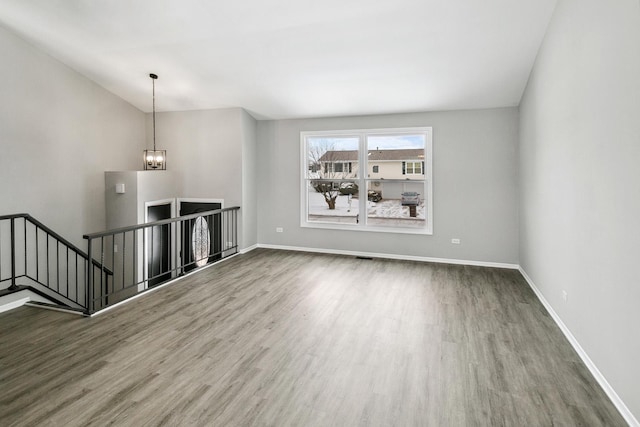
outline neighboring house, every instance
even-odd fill
[[[369,165],[367,178],[376,179],[411,179],[424,180],[424,149],[387,149],[381,150],[377,149],[368,151]],[[326,151],[319,160],[324,176],[328,178],[345,179],[356,177],[358,172],[357,150],[346,150],[344,151]]]
[[[317,160],[319,175],[326,179],[348,179],[357,177],[358,173],[358,150],[346,150],[338,151],[328,150]]]
[[[416,180],[423,181],[425,177],[424,149],[376,149],[368,151],[368,165],[367,178],[371,179],[368,189],[377,191],[382,194],[384,198],[400,198],[400,194],[404,191],[413,191],[422,192],[421,186],[412,185],[396,182],[382,182],[386,180]],[[323,154],[318,161],[316,168],[320,176],[326,179],[348,179],[358,177],[358,152],[354,150],[335,151],[331,150]]]
[[[368,154],[369,158],[369,166],[368,177],[374,179],[394,179],[417,180],[424,180],[424,149],[393,149],[391,150],[369,150]]]

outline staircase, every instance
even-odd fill
[[[88,305],[86,280],[89,258],[85,252],[28,214],[0,215],[0,299],[5,301],[9,308],[20,305],[27,299],[34,304],[59,309],[86,313]],[[94,274],[106,283],[112,280],[113,272],[92,259],[91,264]]]
[[[68,311],[74,311],[89,316],[163,284],[181,277],[220,260],[238,253],[238,213],[240,208],[235,206],[104,231],[83,236],[87,243],[87,252],[83,251],[28,214],[0,215],[0,311],[23,305],[27,299],[32,304]],[[154,263],[155,255],[166,252],[168,259]]]

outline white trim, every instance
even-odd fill
[[[565,324],[523,268],[519,265],[518,269],[535,294],[567,339],[591,373],[628,424],[633,427],[639,427],[640,424],[633,414],[618,395],[597,367]]]
[[[0,313],[14,309],[26,304],[30,302],[35,302],[52,303],[52,301],[28,289],[22,289],[20,291],[2,296],[0,299]]]
[[[175,216],[176,199],[174,198],[165,198],[167,199],[162,199],[144,202],[145,212],[145,222],[148,222],[147,210],[146,208],[154,206],[158,206],[163,205],[170,204],[172,209],[171,214]]]
[[[23,305],[24,305],[30,301],[30,297],[22,297],[24,298],[17,299],[4,304],[0,305],[0,313],[8,311],[19,307]]]
[[[258,248],[260,246],[257,244],[255,244],[239,251],[240,254],[245,254],[253,250]]]
[[[300,226],[302,228],[339,230],[348,231],[365,232],[388,233],[402,234],[421,235],[433,235],[424,228],[414,228],[408,227],[404,228],[400,228],[381,226],[376,227],[374,226],[359,226],[331,222],[313,221]]]
[[[24,304],[24,305],[40,309],[42,309],[60,312],[82,316],[84,315],[84,313],[80,311],[47,305],[37,304],[38,303],[33,301],[29,301]]]
[[[303,131],[300,133],[309,136],[330,136],[351,137],[355,137],[364,132],[372,136],[386,136],[390,134],[398,135],[401,134],[411,135],[417,132],[424,132],[426,126],[417,126],[413,127],[403,127],[395,128],[391,127],[387,128],[371,128],[349,129],[343,130],[339,129],[316,131]]]
[[[144,222],[149,223],[148,212],[149,207],[160,206],[170,204],[170,218],[176,218],[177,206],[176,198],[169,198],[144,202]],[[143,262],[142,268],[143,280],[138,286],[138,292],[148,288],[148,281],[149,250],[144,251],[144,248],[142,251],[146,256],[138,258]],[[174,249],[175,245],[171,245],[170,250],[169,257],[171,265],[172,274],[175,278],[175,271],[174,273],[176,255]],[[177,237],[175,227],[170,227],[171,239],[176,239]],[[146,229],[143,229],[143,234],[148,240],[149,236],[146,232]],[[147,242],[146,239],[142,245],[147,246]],[[141,255],[140,247],[137,254]],[[138,267],[138,268],[140,272],[140,267]]]
[[[358,251],[313,248],[292,246],[264,244],[256,245],[261,248],[307,252],[353,256],[360,256],[376,258],[382,258],[400,260],[440,263],[462,265],[512,269],[517,270],[519,266],[515,264],[468,260],[452,259],[406,255],[378,253]]]
[[[177,198],[176,201],[177,201],[178,213],[179,215],[179,210],[181,202],[194,203],[219,203],[221,204],[221,208],[224,209],[224,199],[204,198]]]

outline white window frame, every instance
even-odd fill
[[[406,161],[405,162],[405,174],[408,175],[422,175],[424,171],[422,171],[422,161],[418,161],[408,160]],[[415,165],[419,165],[420,172],[415,172],[416,168]],[[413,165],[412,166],[412,172],[409,172],[409,164]]]
[[[353,162],[345,161],[337,161],[335,162],[324,162],[326,166],[326,172],[331,173],[342,173],[347,174],[352,173],[349,167],[349,164]],[[336,165],[340,165],[340,170],[336,170]]]
[[[324,131],[304,131],[300,133],[301,146],[300,151],[300,225],[304,228],[336,229],[341,230],[432,235],[433,231],[433,194],[432,171],[433,164],[432,157],[432,127],[411,127],[409,128],[394,128]],[[369,166],[368,157],[367,136],[402,135],[411,135],[421,134],[425,136],[424,159],[424,169],[421,174],[413,174],[423,176],[424,184],[424,190],[422,194],[425,204],[425,226],[421,228],[378,226],[367,224],[367,197],[358,197],[359,211],[365,213],[357,224],[346,224],[316,221],[308,221],[309,194],[308,189],[308,169],[309,165],[307,156],[308,148],[307,139],[315,137],[359,137],[358,170],[367,172]],[[368,178],[366,173],[360,173],[358,177],[348,178],[349,181],[356,182],[361,189],[366,192]]]

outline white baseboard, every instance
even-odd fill
[[[628,424],[633,427],[640,427],[640,424],[632,413],[605,378],[583,348],[549,303],[523,268],[519,267],[518,269],[547,311],[563,333],[596,380],[616,407]]]
[[[440,258],[392,254],[367,252],[330,249],[310,248],[304,247],[264,244],[258,244],[257,247],[262,248],[307,252],[354,256],[403,260],[414,261],[439,263],[463,265],[489,267],[497,268],[516,269],[520,267],[516,264],[501,263],[478,261]]]
[[[12,294],[0,300],[0,313],[14,309],[19,307],[25,304],[30,301],[30,298],[18,295],[22,293],[21,291],[20,293]],[[15,295],[12,299],[7,297]]]
[[[33,307],[35,308],[49,310],[54,311],[81,316],[85,314],[81,312],[76,310],[67,309],[55,306],[41,305],[33,301],[30,301],[24,304],[27,306]]]
[[[253,250],[258,248],[259,246],[258,244],[254,244],[254,245],[248,247],[240,250],[239,252],[240,254],[244,254],[249,252]]]
[[[25,289],[18,292],[7,295],[0,298],[0,313],[14,309],[26,304],[30,302],[34,302],[52,303],[49,300],[27,289]]]

